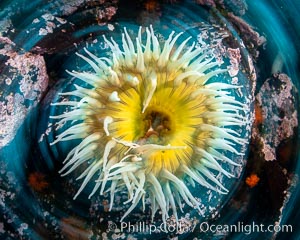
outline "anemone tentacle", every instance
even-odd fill
[[[90,197],[98,191],[102,194],[109,191],[111,199],[109,210],[113,209],[113,203],[116,192],[127,190],[129,199],[124,203],[130,205],[122,220],[141,202],[145,209],[145,197],[151,198],[152,219],[160,208],[163,222],[167,220],[170,208],[178,221],[178,206],[182,211],[182,201],[191,207],[199,210],[199,202],[187,186],[187,181],[193,185],[197,184],[222,194],[229,192],[216,175],[221,174],[229,178],[234,176],[223,168],[223,163],[236,166],[240,164],[224,156],[226,152],[238,156],[243,154],[236,150],[236,146],[244,145],[247,141],[241,137],[238,130],[246,125],[246,104],[238,101],[232,93],[241,86],[220,82],[210,82],[211,79],[227,72],[227,68],[220,68],[224,63],[215,60],[210,50],[197,47],[195,43],[188,45],[189,37],[176,46],[183,33],[172,32],[162,46],[154,32],[154,28],[140,28],[137,37],[132,39],[125,27],[121,45],[103,36],[111,52],[111,58],[99,58],[84,48],[86,55],[76,54],[90,65],[94,72],[67,71],[70,75],[86,83],[86,87],[75,85],[75,91],[61,93],[62,96],[69,96],[78,100],[61,101],[52,105],[59,107],[64,106],[70,108],[70,111],[51,117],[61,123],[69,122],[71,126],[58,135],[52,144],[75,139],[81,139],[80,143],[71,150],[65,159],[63,168],[59,171],[64,176],[79,168],[85,168],[77,179],[83,179],[83,183],[74,198],[78,196],[87,184],[95,179],[95,185]]]

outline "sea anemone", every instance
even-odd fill
[[[50,117],[57,120],[59,125],[69,123],[68,128],[58,134],[52,144],[79,139],[80,143],[69,152],[64,161],[64,165],[60,172],[64,177],[77,169],[83,170],[78,179],[84,179],[74,199],[79,195],[89,182],[93,181],[95,185],[89,197],[93,196],[98,191],[102,194],[110,192],[110,211],[113,207],[115,193],[124,190],[128,193],[128,200],[124,203],[130,206],[121,221],[141,202],[145,210],[145,199],[149,197],[153,219],[157,210],[161,211],[162,221],[168,220],[170,207],[174,216],[178,221],[177,207],[182,209],[182,201],[193,208],[199,209],[199,200],[190,191],[189,186],[199,185],[225,195],[228,191],[217,176],[221,174],[229,178],[234,176],[223,165],[240,165],[225,155],[244,155],[238,150],[246,141],[238,131],[245,125],[246,104],[238,101],[233,92],[242,87],[218,81],[220,75],[228,74],[227,68],[222,68],[223,63],[215,58],[210,48],[201,48],[195,43],[188,45],[190,37],[177,44],[183,33],[176,34],[172,32],[162,45],[152,27],[147,28],[140,27],[135,42],[125,28],[120,45],[112,37],[109,41],[104,35],[104,40],[111,52],[110,57],[98,57],[84,48],[86,55],[76,54],[88,63],[94,72],[81,72],[73,71],[68,73],[83,82],[81,86],[74,84],[75,90],[60,94],[70,98],[53,104],[57,106],[62,105],[70,109],[64,113]]]

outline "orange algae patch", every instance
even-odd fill
[[[260,178],[255,174],[251,174],[250,176],[246,178],[246,184],[251,188],[255,187],[258,183],[260,180]]]
[[[159,7],[159,2],[155,0],[149,0],[145,3],[145,7],[148,12],[152,12],[158,9]]]
[[[263,113],[261,107],[257,104],[259,103],[255,103],[255,115],[254,124],[258,125],[263,123]]]
[[[44,188],[47,188],[49,184],[45,179],[45,175],[39,172],[33,172],[35,173],[31,173],[28,178],[28,182],[31,188],[32,188],[36,191],[42,191],[46,189]]]

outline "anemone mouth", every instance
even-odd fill
[[[170,207],[177,220],[177,207],[182,208],[182,200],[191,207],[199,209],[199,201],[192,194],[185,182],[196,183],[225,195],[228,191],[215,175],[220,173],[228,177],[234,176],[224,169],[219,162],[225,162],[230,165],[239,165],[222,154],[226,151],[236,155],[242,155],[235,149],[235,145],[243,145],[246,141],[238,134],[238,129],[246,125],[245,114],[246,106],[231,95],[231,90],[242,87],[220,82],[210,82],[211,77],[226,73],[227,69],[219,67],[223,64],[214,58],[209,50],[186,44],[190,39],[186,39],[180,44],[176,44],[182,33],[175,35],[173,31],[161,47],[152,27],[143,29],[142,26],[134,42],[125,28],[122,37],[122,47],[113,40],[104,39],[111,51],[111,58],[99,58],[85,49],[87,56],[76,54],[82,58],[93,68],[94,72],[68,72],[73,76],[88,84],[88,88],[75,85],[76,90],[60,94],[79,98],[78,102],[71,100],[54,103],[54,105],[70,106],[71,110],[51,118],[58,119],[61,124],[71,122],[71,126],[60,134],[52,144],[75,139],[81,139],[80,143],[71,150],[65,159],[64,166],[60,172],[64,177],[87,162],[88,166],[77,179],[83,179],[83,183],[74,198],[80,193],[89,182],[94,181],[95,185],[90,197],[98,191],[102,194],[109,191],[111,197],[110,210],[113,206],[115,192],[125,190],[129,193],[127,202],[130,206],[121,221],[141,202],[145,205],[145,196],[149,196],[151,200],[152,218],[159,208],[164,222],[168,217]]]

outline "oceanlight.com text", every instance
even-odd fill
[[[211,224],[207,222],[197,223],[199,224],[193,223],[188,224],[185,222],[184,224],[179,221],[178,223],[168,224],[162,223],[159,225],[152,224],[144,222],[130,223],[132,222],[122,222],[118,223],[110,222],[108,224],[108,231],[115,232],[119,232],[138,233],[138,232],[151,234],[160,232],[181,234],[195,231],[205,233],[212,233],[216,235],[225,235],[231,233],[243,233],[247,235],[257,232],[272,232],[276,233],[281,232],[286,232],[288,233],[293,231],[292,225],[282,225],[276,224],[272,225],[258,224],[254,222],[250,224],[245,224],[242,222],[238,222],[235,224]]]
[[[273,225],[258,224],[254,222],[251,223],[253,224],[245,224],[242,222],[237,222],[237,224],[227,225],[229,224],[220,224],[216,225],[214,224],[210,224],[207,222],[203,222],[199,224],[200,233],[201,232],[209,232],[218,234],[235,233],[233,232],[240,233],[244,233],[248,235],[255,232],[276,232],[274,233],[283,232],[292,232],[293,230],[292,225],[281,225],[277,224]]]

